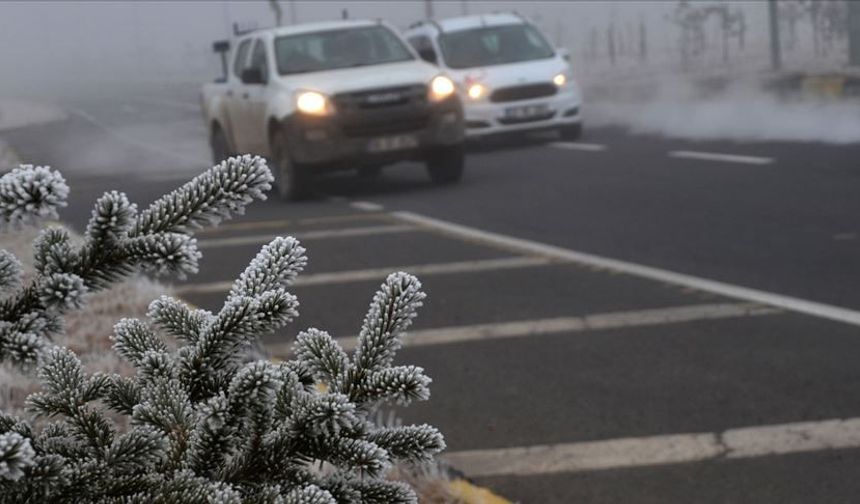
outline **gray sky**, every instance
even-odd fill
[[[218,61],[210,51],[211,41],[228,36],[231,21],[256,24],[261,27],[271,26],[275,20],[267,1],[220,2],[216,1],[43,1],[32,0],[23,2],[0,1],[0,68],[4,68],[0,86],[0,95],[54,91],[75,86],[107,85],[127,81],[196,81],[217,75]],[[538,23],[554,43],[582,51],[592,30],[603,37],[609,21],[614,19],[626,33],[632,46],[640,18],[651,26],[650,45],[653,52],[673,45],[678,35],[664,18],[676,4],[675,0],[653,1],[636,0],[626,1],[484,2],[469,0],[465,5],[470,13],[517,9]],[[339,18],[345,6],[352,18],[383,18],[401,28],[424,16],[425,8],[423,1],[333,1],[295,2],[294,7],[299,22]],[[436,17],[458,16],[463,12],[463,1],[434,1]],[[290,22],[290,2],[282,1],[285,22]],[[747,5],[753,13],[761,10],[762,2]]]

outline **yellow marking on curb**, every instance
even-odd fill
[[[512,504],[512,502],[494,493],[488,489],[474,485],[463,479],[458,479],[448,483],[449,489],[455,497],[459,498],[467,504]]]

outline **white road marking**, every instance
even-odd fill
[[[508,257],[504,258],[406,266],[377,268],[369,269],[332,272],[300,276],[293,282],[292,286],[301,286],[346,283],[378,279],[382,280],[391,273],[397,271],[405,271],[417,275],[424,275],[466,273],[540,266],[550,264],[552,260],[536,257]],[[179,294],[227,292],[232,287],[233,281],[210,282],[212,283],[179,285],[174,288],[174,292]]]
[[[477,229],[409,212],[392,212],[391,215],[408,223],[419,225],[474,242],[479,242],[523,254],[540,256],[559,261],[565,261],[640,277],[750,302],[772,306],[786,310],[853,325],[860,326],[860,312],[846,308],[745,287],[620,260],[610,258]]]
[[[672,151],[668,153],[670,157],[714,161],[740,163],[746,164],[763,165],[769,164],[773,162],[773,158],[753,156],[735,155],[731,154],[689,151]]]
[[[826,450],[853,448],[860,448],[860,418],[851,418],[731,429],[723,432],[678,434],[574,443],[454,452],[447,453],[445,457],[451,464],[471,477],[481,477],[511,475],[519,476],[555,473],[567,473],[671,464],[690,463],[726,458],[739,459]]]
[[[406,347],[434,345],[536,336],[563,333],[573,333],[620,328],[649,326],[698,321],[775,314],[777,310],[752,304],[740,303],[717,303],[641,310],[601,313],[575,317],[564,317],[459,326],[409,331],[404,341]],[[292,342],[266,345],[271,354],[280,357],[285,357],[291,354]],[[344,350],[353,350],[357,344],[357,336],[336,338],[338,342]]]
[[[269,234],[207,239],[197,240],[198,248],[208,248],[268,243],[277,236],[289,235],[301,240],[312,240],[336,238],[355,237],[421,231],[415,226],[404,224],[397,224],[393,225],[387,225],[318,230],[290,232],[286,231],[278,235]]]
[[[216,227],[203,229],[196,232],[196,236],[216,234],[221,234],[227,231],[257,229],[279,229],[299,225],[309,225],[328,224],[342,222],[373,220],[384,220],[388,222],[394,221],[385,214],[372,214],[362,213],[360,214],[353,214],[337,215],[295,219],[279,219],[255,221],[224,223],[220,224]]]
[[[376,203],[363,201],[355,201],[350,203],[350,206],[356,209],[373,212],[381,211],[385,208],[381,205]]]
[[[607,146],[602,144],[585,143],[577,142],[552,142],[547,145],[554,147],[563,149],[598,152],[607,150]]]

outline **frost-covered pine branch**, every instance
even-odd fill
[[[401,337],[425,297],[418,280],[404,272],[390,275],[374,296],[354,356],[349,356],[326,332],[312,328],[301,333],[295,342],[295,360],[277,363],[265,360],[246,362],[244,355],[259,336],[282,327],[297,315],[297,300],[285,290],[306,264],[303,247],[293,238],[278,238],[266,245],[234,284],[221,309],[216,314],[193,308],[174,298],[162,297],[152,302],[148,314],[151,322],[126,318],[115,324],[114,350],[137,370],[132,376],[86,374],[78,358],[68,349],[55,348],[45,353],[38,367],[43,389],[27,400],[32,411],[51,420],[40,431],[17,419],[0,416],[0,439],[9,439],[6,451],[0,450],[0,461],[9,460],[6,480],[0,479],[0,501],[30,498],[54,502],[179,502],[416,503],[416,495],[408,485],[384,478],[393,462],[426,462],[446,446],[439,431],[429,425],[379,426],[373,417],[376,405],[387,402],[400,403],[428,398],[430,381],[419,367],[391,365]],[[156,329],[178,336],[179,348],[173,351]],[[130,428],[123,432],[115,418],[130,418]]]
[[[17,228],[23,225],[32,224],[40,220],[50,218],[56,218],[58,208],[66,206],[66,199],[68,195],[69,188],[64,179],[59,173],[47,167],[28,165],[21,166],[0,177],[0,228]]]
[[[264,199],[273,179],[262,157],[241,156],[229,159],[200,175],[173,192],[157,200],[140,214],[124,194],[114,191],[106,193],[96,201],[82,243],[74,243],[67,232],[58,228],[45,228],[34,244],[35,276],[24,286],[19,285],[21,275],[19,262],[9,253],[0,251],[0,285],[6,294],[0,302],[0,360],[33,365],[44,350],[50,347],[49,338],[61,329],[61,315],[84,304],[86,293],[104,289],[138,270],[182,276],[196,272],[200,254],[191,232],[200,227],[217,224],[221,220],[243,212],[245,206],[255,199]],[[48,168],[26,165],[0,177],[0,227],[14,227],[34,223],[41,219],[57,217],[57,208],[65,206],[68,188],[62,176]]]

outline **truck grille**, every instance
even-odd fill
[[[557,87],[552,83],[538,83],[500,88],[493,91],[490,96],[490,101],[495,102],[508,102],[535,98],[555,95],[557,92]]]
[[[425,105],[427,100],[427,87],[422,84],[365,90],[356,92],[336,94],[334,98],[335,105],[339,111],[346,112],[364,109],[374,109],[413,105]]]
[[[343,135],[351,137],[360,137],[402,133],[420,130],[426,128],[429,123],[429,116],[425,114],[420,115],[413,115],[401,117],[385,118],[385,120],[375,120],[372,118],[367,118],[363,121],[356,117],[356,122],[345,122],[342,127]]]

